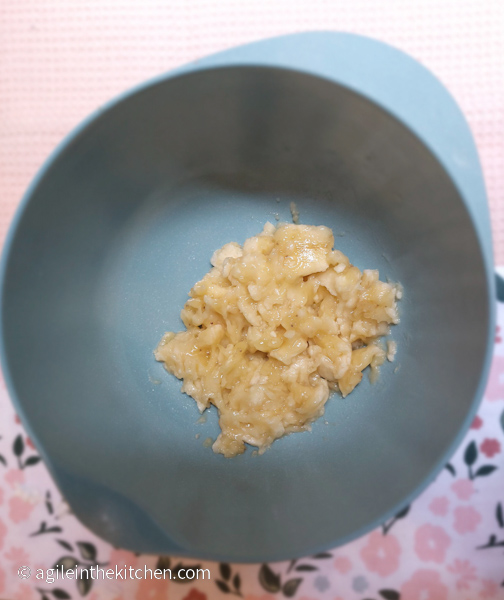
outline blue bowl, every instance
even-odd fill
[[[237,561],[269,561],[294,557],[341,544],[371,529],[406,505],[434,478],[459,443],[476,410],[487,375],[494,322],[490,228],[483,181],[474,143],[462,114],[440,83],[414,60],[381,43],[349,34],[311,33],[273,39],[225,52],[161,77],[127,93],[91,117],[65,140],[39,173],[22,202],[7,240],[1,270],[2,362],[8,386],[17,409],[58,485],[81,521],[111,543],[140,552],[167,553]],[[165,331],[182,329],[179,314],[191,286],[207,272],[212,251],[229,241],[243,242],[277,214],[289,221],[289,202],[296,201],[303,223],[328,225],[336,232],[337,245],[359,268],[374,268],[405,287],[400,324],[392,333],[398,344],[397,364],[384,366],[377,384],[362,383],[349,398],[332,397],[313,431],[285,437],[262,456],[243,455],[229,460],[213,453],[202,441],[219,433],[215,409],[202,424],[194,401],[180,392],[181,383],[154,361],[153,350]]]

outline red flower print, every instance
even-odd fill
[[[34,592],[32,588],[29,584],[24,583],[20,584],[14,597],[15,600],[32,600],[34,597]]]
[[[28,519],[34,507],[34,504],[18,496],[13,496],[9,501],[9,518],[15,523],[19,523]]]
[[[469,533],[475,531],[482,519],[480,513],[476,509],[471,506],[457,507],[454,512],[455,519],[454,522],[454,529],[461,534]]]
[[[439,516],[446,516],[448,510],[449,502],[447,497],[441,496],[443,497],[437,497],[433,499],[429,506],[429,508],[434,515]]]
[[[112,568],[116,566],[119,568],[130,567],[136,567],[138,559],[135,554],[126,550],[118,549],[113,549],[110,554],[109,563]]]
[[[142,579],[139,585],[135,596],[136,600],[168,600],[168,589],[170,582],[169,578],[163,579],[153,579],[145,578],[147,579]]]
[[[9,469],[5,475],[5,480],[10,486],[12,489],[18,485],[22,485],[25,480],[23,471],[19,469]]]
[[[447,600],[448,596],[448,588],[442,582],[439,573],[433,570],[426,569],[422,569],[415,572],[409,580],[401,586],[400,595],[401,600]]]
[[[336,556],[333,564],[335,569],[341,574],[347,574],[352,568],[352,564],[349,558],[345,556]]]
[[[446,552],[451,543],[451,539],[442,527],[425,524],[417,529],[415,536],[415,551],[418,557],[422,560],[435,562],[440,564],[444,562],[445,558]]]
[[[30,564],[29,555],[20,547],[12,547],[9,551],[4,554],[5,558],[13,562],[12,569],[13,574],[16,575],[18,571],[20,565],[26,565]]]
[[[186,596],[184,596],[183,600],[207,600],[207,595],[199,591],[194,588],[192,588]]]
[[[492,457],[500,452],[501,448],[500,444],[498,440],[493,438],[485,438],[485,440],[481,443],[480,448],[481,452],[489,458],[493,458]]]
[[[486,389],[484,396],[489,401],[496,401],[504,399],[504,357],[498,356],[494,356]]]
[[[21,421],[18,415],[16,413],[14,416],[14,419],[17,424],[21,424]]]
[[[468,479],[460,479],[456,481],[451,485],[452,491],[456,494],[457,498],[461,500],[469,500],[474,492],[474,487],[472,481]]]
[[[2,549],[4,545],[4,541],[7,533],[7,528],[4,522],[3,522],[0,517],[0,550]]]
[[[496,327],[495,343],[497,344],[502,342],[502,339],[500,335],[501,327],[499,326]]]
[[[467,560],[461,561],[463,560],[456,559],[453,564],[448,566],[448,571],[458,576],[456,583],[457,590],[469,589],[471,581],[477,580],[476,569]]]
[[[360,555],[368,570],[383,576],[387,576],[397,571],[399,564],[399,557],[401,553],[401,548],[397,539],[394,535],[382,535],[380,532],[376,531],[369,535],[367,543],[361,550]]]
[[[36,450],[36,448],[33,442],[29,436],[28,438],[27,436],[26,441],[27,446],[28,446],[34,450]]]
[[[470,427],[471,429],[478,430],[482,427],[483,423],[483,421],[477,414],[474,418],[472,423]]]
[[[491,580],[481,580],[482,587],[479,596],[484,599],[489,599],[494,598],[497,594],[499,587],[497,583]]]

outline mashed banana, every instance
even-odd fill
[[[213,267],[193,288],[181,314],[186,331],[165,334],[155,352],[156,359],[164,363],[168,371],[184,381],[182,391],[193,397],[202,413],[212,403],[218,408],[221,432],[213,446],[214,451],[230,458],[245,451],[245,443],[257,446],[261,454],[275,439],[290,433],[309,429],[311,423],[324,413],[324,406],[332,389],[338,389],[345,398],[362,379],[362,371],[369,366],[376,370],[388,354],[376,343],[378,338],[389,333],[389,325],[399,323],[396,299],[402,294],[398,286],[380,281],[377,270],[358,270],[343,253],[333,249],[334,240],[332,232],[328,227],[291,224],[282,224],[276,227],[267,222],[262,233],[245,241],[243,247],[233,242],[216,251],[211,260]]]

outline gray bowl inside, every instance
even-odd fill
[[[262,67],[227,67],[197,71],[157,82],[120,101],[87,124],[48,165],[23,206],[6,251],[2,294],[3,362],[14,399],[60,487],[83,522],[114,544],[145,552],[173,552],[211,558],[250,561],[286,558],[337,545],[369,529],[405,502],[436,473],[473,410],[487,349],[490,299],[481,250],[473,224],[457,189],[436,158],[407,127],[372,102],[337,84],[301,72]],[[365,380],[348,398],[332,397],[313,431],[280,439],[261,457],[245,454],[229,461],[204,446],[202,441],[219,433],[215,411],[201,424],[194,400],[180,393],[180,383],[155,362],[152,352],[164,331],[182,329],[179,314],[191,286],[208,271],[211,253],[228,241],[241,242],[260,231],[266,221],[290,220],[289,202],[296,201],[303,223],[331,226],[336,235],[336,245],[360,268],[379,269],[381,277],[401,282],[406,292],[400,306],[401,324],[392,330],[398,345],[397,363],[385,365],[376,385]]]

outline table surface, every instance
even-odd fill
[[[0,10],[0,242],[4,239],[10,220],[27,185],[49,152],[82,118],[116,94],[141,81],[212,52],[265,37],[303,30],[345,30],[372,36],[405,50],[433,71],[451,91],[465,113],[474,134],[482,162],[490,204],[496,263],[504,266],[504,4],[500,0],[470,1],[458,0],[376,1],[304,0],[219,0],[169,1],[155,0],[72,0],[2,0]],[[461,446],[434,483],[404,513],[372,533],[328,553],[291,562],[262,565],[228,565],[184,559],[137,555],[111,547],[82,526],[69,510],[19,422],[3,384],[0,388],[0,598],[15,600],[66,598],[162,600],[167,599],[200,600],[237,596],[249,600],[280,598],[348,600],[378,599],[425,600],[504,598],[504,507],[504,344],[499,333],[504,326],[504,305],[499,305],[494,359],[489,382],[479,413]],[[37,579],[41,569],[51,568],[66,556],[66,564],[103,565],[119,572],[113,579],[49,581]],[[144,578],[143,568],[200,566],[210,570],[210,579],[187,582]],[[18,569],[25,564],[33,573],[27,580],[18,577]],[[135,568],[138,578],[120,578],[130,566]]]

